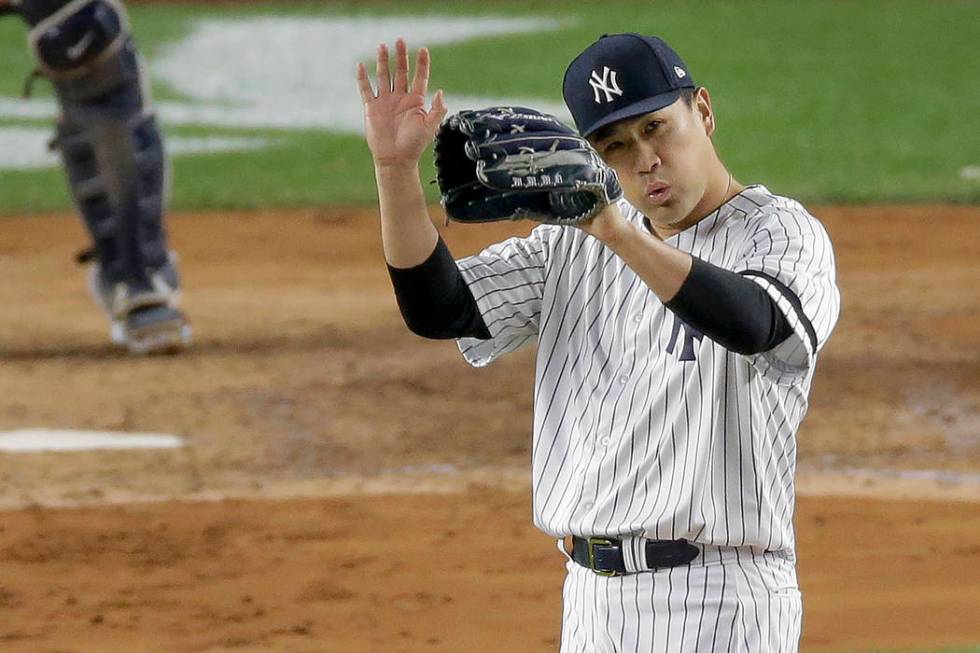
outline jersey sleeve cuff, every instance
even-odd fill
[[[493,293],[474,292],[474,298],[490,336],[489,340],[469,337],[460,338],[456,340],[459,350],[467,363],[474,367],[485,367],[504,354],[517,350],[536,339],[534,335],[528,334],[514,333],[514,326],[527,326],[520,323],[527,321],[527,317],[518,312],[502,313],[502,307],[494,304],[500,299],[495,299]],[[476,260],[472,258],[459,260],[459,267],[464,279],[472,291],[475,276],[469,263]]]
[[[810,319],[806,316],[801,303],[795,292],[779,280],[765,273],[753,270],[746,270],[739,273],[759,285],[773,300],[786,318],[793,332],[791,336],[775,347],[756,356],[757,363],[765,374],[779,381],[795,381],[802,374],[811,369],[818,347],[817,335]]]

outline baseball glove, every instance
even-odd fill
[[[573,225],[590,220],[605,206],[620,198],[622,193],[617,177],[585,139],[553,116],[524,107],[492,107],[486,109],[461,111],[444,122],[435,138],[435,162],[443,205],[449,218],[462,222],[482,222],[525,219],[560,225]]]

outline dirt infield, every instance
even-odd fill
[[[121,355],[106,344],[105,323],[90,301],[72,255],[86,240],[70,215],[0,220],[0,430],[45,427],[160,432],[185,436],[188,447],[166,451],[0,455],[0,651],[411,651],[556,650],[562,566],[552,542],[531,527],[527,485],[532,354],[525,351],[478,372],[463,364],[451,343],[423,342],[402,327],[383,267],[374,213],[357,210],[304,210],[299,212],[177,215],[170,222],[199,344],[184,356],[140,360]],[[974,606],[980,602],[980,330],[979,210],[974,207],[815,208],[836,244],[843,297],[842,321],[821,360],[799,446],[801,496],[797,524],[806,613],[804,650],[980,644]],[[526,225],[490,225],[444,230],[453,252],[463,255]],[[481,397],[460,411],[460,398]]]

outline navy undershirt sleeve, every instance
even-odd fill
[[[768,351],[788,338],[793,332],[786,317],[763,288],[744,276],[716,266],[694,257],[692,269],[676,295],[664,305],[686,323],[729,350],[748,355]]]
[[[432,339],[450,339],[468,337],[490,339],[491,335],[483,319],[473,295],[441,236],[432,254],[420,265],[407,269],[388,266],[388,270],[403,319],[410,330],[420,336]]]

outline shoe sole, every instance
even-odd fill
[[[189,347],[192,341],[192,327],[183,319],[177,318],[175,319],[162,321],[124,332],[122,342],[131,354],[140,355],[172,354],[177,353]]]

